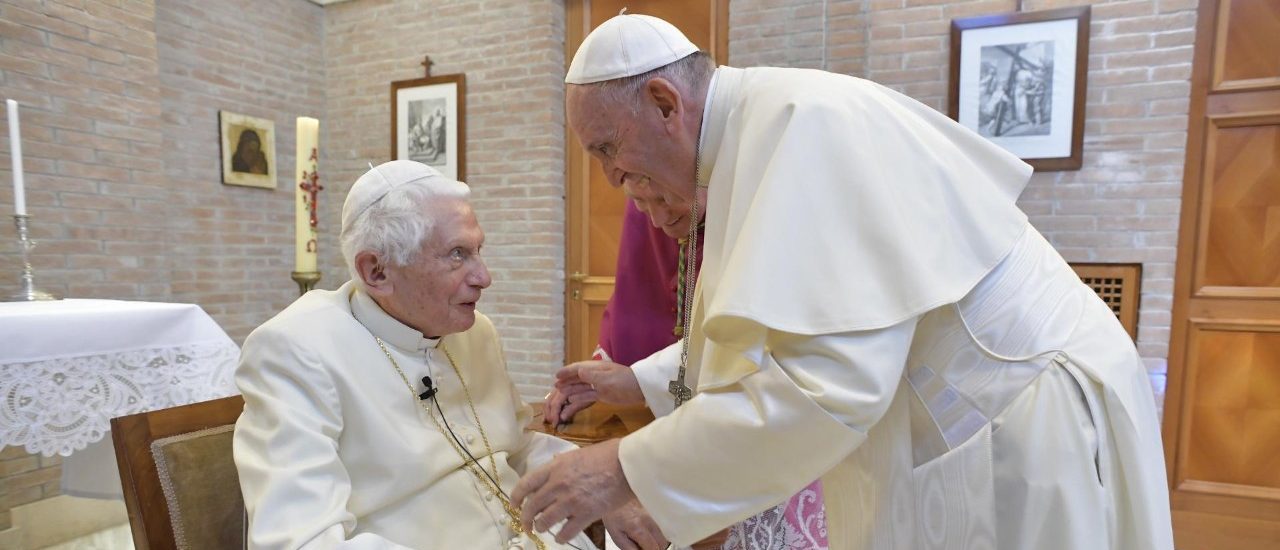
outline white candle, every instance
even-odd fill
[[[15,215],[26,215],[26,213],[22,158],[18,108],[18,103],[11,99],[6,101],[9,126],[10,150],[11,154],[14,194]]]
[[[312,226],[312,202],[318,195],[319,190],[311,187],[319,185],[319,180],[315,176],[318,166],[318,119],[300,116],[296,121],[296,171],[295,186],[296,205],[295,227],[296,231],[295,272],[317,272],[317,227]]]

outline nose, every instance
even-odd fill
[[[606,175],[606,178],[611,187],[615,189],[621,188],[625,183],[626,172],[613,166],[611,162],[606,161],[602,161],[603,170]]]
[[[477,267],[471,271],[469,284],[475,287],[482,289],[489,287],[493,281],[485,263],[482,259],[477,258]]]

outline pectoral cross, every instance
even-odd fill
[[[679,368],[677,378],[669,382],[669,393],[673,394],[675,407],[679,407],[685,402],[692,398],[693,394],[692,389],[686,385],[685,379],[686,375],[686,370],[683,365]]]

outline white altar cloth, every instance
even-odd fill
[[[0,303],[0,446],[24,446],[28,452],[64,456],[63,491],[77,496],[120,497],[120,487],[109,436],[109,420],[114,417],[235,395],[233,376],[239,353],[238,347],[200,307],[190,304],[70,299],[61,301]]]

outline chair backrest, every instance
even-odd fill
[[[239,395],[220,399],[111,419],[112,434],[129,519],[135,546],[138,550],[164,550],[243,547],[245,522],[244,507],[232,454],[231,439],[234,424],[243,409],[243,400]]]

